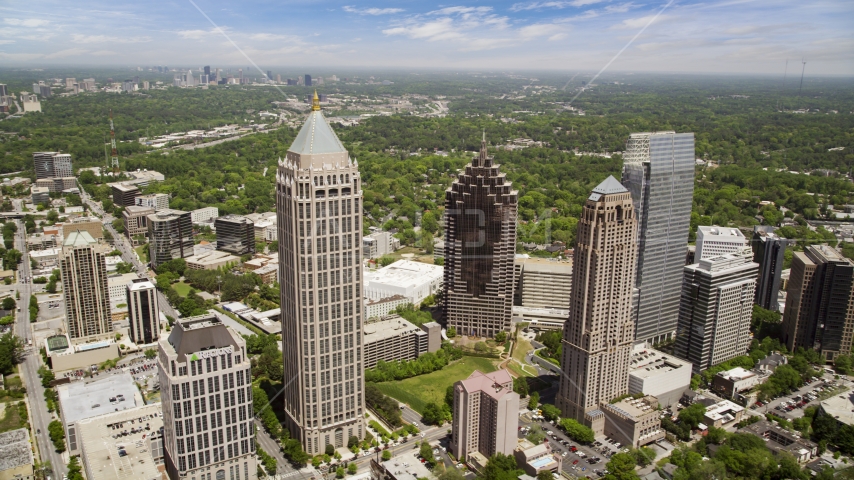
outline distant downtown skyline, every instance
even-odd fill
[[[340,68],[545,69],[599,71],[637,35],[636,39],[608,68],[614,71],[648,71],[783,74],[787,58],[790,75],[800,74],[802,58],[806,59],[808,75],[854,74],[854,34],[850,28],[854,5],[848,1],[806,4],[792,0],[771,1],[691,0],[647,4],[616,0],[499,1],[486,4],[439,4],[383,1],[359,4],[323,1],[281,3],[208,1],[180,2],[153,9],[137,2],[94,0],[84,4],[45,0],[37,10],[22,2],[10,2],[0,7],[0,66],[103,65],[241,65],[254,63],[262,67],[293,65]]]

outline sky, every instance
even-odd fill
[[[224,66],[258,65],[262,70],[294,67],[336,68],[453,69],[597,71],[607,66],[610,71],[675,72],[710,74],[766,74],[799,73],[803,58],[810,75],[854,75],[854,1],[850,0],[547,0],[434,2],[365,0],[361,3],[314,0],[159,0],[154,2],[89,0],[73,2],[65,0],[11,1],[0,2],[0,67],[77,65],[142,66]]]

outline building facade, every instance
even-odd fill
[[[362,286],[361,267],[362,193],[358,163],[353,161],[321,112],[319,101],[315,94],[311,112],[283,160],[279,161],[276,177],[277,219],[279,246],[279,272],[285,379],[292,385],[282,395],[291,437],[299,440],[309,455],[321,454],[327,446],[345,447],[350,437],[364,438],[364,387],[362,345]]]
[[[242,255],[255,253],[255,246],[254,225],[252,221],[245,217],[237,215],[225,215],[227,216],[217,217],[214,222],[217,238],[217,250],[228,252],[238,256]]]
[[[647,396],[638,399],[628,398],[613,404],[609,403],[604,404],[601,410],[604,415],[604,432],[606,436],[629,448],[638,448],[642,446],[664,438],[667,434],[661,427],[661,414],[658,409],[659,403],[657,398],[653,396]]]
[[[622,183],[631,193],[638,225],[638,255],[635,287],[639,290],[635,310],[635,337],[637,341],[648,341],[655,343],[671,338],[676,329],[679,307],[679,294],[681,286],[681,272],[685,262],[694,184],[694,133],[679,134],[672,132],[632,133],[627,144],[622,174]]]
[[[244,339],[224,325],[215,315],[208,314],[177,320],[169,336],[161,339],[158,345],[158,370],[161,387],[166,471],[170,479],[207,480],[208,474],[212,479],[257,480],[253,415],[250,360],[246,354]]]
[[[595,188],[585,203],[579,223],[574,258],[572,287],[569,305],[570,315],[563,328],[562,374],[555,405],[567,416],[590,426],[601,425],[597,419],[601,417],[600,405],[627,392],[634,330],[632,319],[632,297],[637,259],[636,231],[637,221],[631,194],[614,177],[609,177]]]
[[[519,408],[519,395],[513,391],[513,380],[508,371],[503,369],[486,374],[476,370],[466,379],[456,382],[454,386],[453,417],[451,432],[450,449],[456,458],[469,458],[472,453],[479,453],[488,459],[497,453],[512,455],[517,445]]]
[[[746,246],[748,246],[748,241],[742,232],[737,228],[726,228],[715,226],[698,226],[696,234],[696,251],[694,259],[694,264],[703,260],[739,252]]]
[[[752,241],[752,247],[754,254],[753,261],[759,264],[758,284],[755,299],[756,304],[766,309],[774,311],[779,311],[778,293],[781,288],[781,274],[784,264],[784,254],[789,241],[775,234],[773,226],[755,226]]]
[[[785,345],[792,351],[799,347],[818,350],[826,362],[833,362],[835,356],[841,354],[850,354],[852,343],[852,329],[854,329],[854,262],[841,256],[835,249],[825,245],[807,246],[804,251],[794,253],[783,318],[783,333]]]
[[[73,339],[83,339],[95,337],[112,331],[110,313],[108,282],[104,250],[86,231],[74,231],[66,234],[60,263],[61,277],[65,299],[66,327],[69,337]]]
[[[135,205],[126,207],[122,213],[125,232],[125,234],[133,243],[139,243],[133,238],[142,235],[148,237],[148,216],[156,212],[152,207]]]
[[[512,305],[515,280],[514,258],[515,254],[518,193],[506,179],[505,175],[487,154],[487,145],[484,137],[479,155],[464,170],[445,193],[445,253],[444,276],[444,307],[447,326],[454,327],[460,335],[494,337],[499,331],[509,331],[512,317]]]
[[[365,324],[363,341],[364,345],[364,368],[374,368],[379,361],[391,362],[412,360],[416,359],[421,355],[428,352],[428,334],[418,327],[397,315],[391,315]]]
[[[140,195],[135,198],[135,205],[139,206],[148,207],[154,209],[155,211],[169,208],[169,195],[164,193],[155,193],[157,194]]]
[[[744,246],[739,253],[720,256],[702,260],[697,264],[685,266],[677,337],[674,351],[677,356],[691,362],[695,373],[747,353],[750,341],[750,329],[757,277],[758,265],[752,261],[752,252]]]
[[[155,286],[147,279],[136,279],[126,285],[126,296],[128,308],[129,328],[130,340],[136,344],[150,344],[158,341],[160,329],[158,301]]]
[[[219,216],[219,212],[217,207],[206,207],[189,212],[191,216],[191,223],[196,224],[210,222]]]
[[[407,260],[400,260],[376,270],[364,271],[364,294],[367,299],[378,300],[398,295],[404,296],[409,302],[416,306],[420,304],[426,297],[440,292],[442,284],[444,271],[442,266]]]
[[[139,196],[140,192],[139,188],[135,185],[126,183],[116,183],[111,185],[112,190],[113,202],[116,206],[123,207],[134,206],[136,201],[136,197]]]
[[[516,258],[515,263],[517,267],[517,281],[516,290],[517,304],[524,307],[539,308],[551,308],[564,309],[568,308],[572,281],[572,262],[568,260],[559,261],[555,259],[548,259],[536,258]]]
[[[194,252],[194,245],[190,213],[177,210],[166,209],[147,216],[149,245],[149,256],[151,267],[155,268],[163,263],[173,259],[191,257]]]
[[[692,368],[691,364],[672,355],[639,345],[635,345],[632,354],[629,375],[629,389],[627,393],[654,396],[662,407],[668,407],[679,402],[685,391],[689,388],[692,375]]]
[[[33,152],[34,167],[36,175],[36,180],[41,179],[59,177],[74,177],[71,158],[71,154],[63,154],[56,152]]]

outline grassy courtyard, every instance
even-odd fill
[[[191,287],[189,284],[182,282],[179,282],[172,284],[172,288],[174,288],[177,293],[182,297],[186,297],[189,293]]]
[[[496,367],[494,359],[478,357],[464,357],[441,370],[395,382],[384,382],[375,384],[381,391],[403,403],[407,404],[416,411],[422,412],[427,403],[432,402],[439,404],[443,404],[447,387],[459,380],[465,379],[475,370],[479,370],[485,373],[495,371]]]

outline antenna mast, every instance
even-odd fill
[[[802,88],[804,75],[805,69],[806,61],[802,59],[802,72],[799,89],[798,95],[800,98]]]
[[[111,166],[114,176],[117,176],[119,172],[119,161],[117,153],[117,149],[116,144],[114,127],[112,115],[112,111],[110,108],[110,128],[111,150]]]

